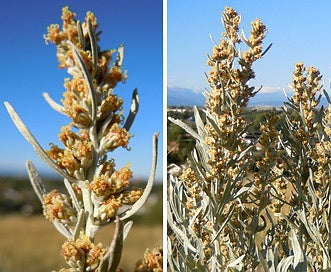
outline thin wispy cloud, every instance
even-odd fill
[[[259,92],[260,93],[266,94],[277,93],[283,93],[283,88],[279,87],[269,86],[263,86]]]

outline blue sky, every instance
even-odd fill
[[[77,14],[77,19],[83,20],[88,9],[95,13],[102,31],[100,44],[102,49],[117,48],[123,41],[125,48],[123,67],[128,71],[129,77],[126,84],[119,84],[115,91],[125,102],[124,108],[126,117],[130,106],[132,90],[137,87],[140,98],[140,110],[131,131],[135,135],[130,144],[132,151],[119,150],[109,155],[114,158],[120,168],[130,161],[135,177],[145,177],[149,175],[151,160],[151,142],[153,133],[157,131],[161,132],[159,151],[159,159],[157,177],[160,181],[162,174],[162,44],[162,0],[125,0],[65,1],[61,0],[51,1],[32,0],[28,1],[11,0],[2,5],[2,14],[0,21],[2,27],[1,58],[1,81],[0,102],[7,101],[11,103],[30,130],[44,148],[48,149],[50,142],[58,143],[57,135],[61,126],[68,123],[69,119],[51,109],[42,97],[42,92],[48,92],[53,99],[59,102],[62,97],[64,77],[69,77],[65,70],[59,70],[56,55],[56,49],[54,45],[46,45],[43,38],[47,26],[52,23],[61,23],[61,8],[66,5]],[[52,173],[48,166],[35,155],[32,148],[19,133],[12,123],[4,107],[0,107],[0,173],[8,172],[20,174],[24,173],[24,163],[26,159],[30,159],[41,173],[46,174]]]
[[[263,84],[265,93],[272,94],[278,97],[283,95],[282,89],[285,88],[290,95],[288,85],[291,81],[295,63],[301,61],[307,66],[316,66],[321,72],[325,81],[325,88],[329,92],[329,83],[331,59],[330,53],[331,35],[331,18],[330,14],[331,6],[331,1],[300,1],[296,0],[286,1],[262,1],[258,0],[242,1],[224,1],[206,0],[202,1],[194,0],[189,3],[185,1],[168,0],[168,7],[168,78],[167,82],[168,86],[174,89],[179,88],[185,88],[200,93],[206,85],[204,73],[210,71],[206,64],[206,53],[210,53],[213,45],[209,37],[211,33],[217,43],[220,39],[223,28],[220,20],[222,11],[225,6],[231,6],[243,16],[241,25],[248,37],[250,28],[249,23],[259,17],[268,29],[267,36],[265,40],[265,49],[270,43],[274,43],[269,52],[259,61],[255,65],[256,79],[251,83],[259,87]]]

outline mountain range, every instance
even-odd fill
[[[192,105],[203,106],[205,103],[205,98],[201,92],[196,92],[190,89],[178,87],[168,87],[167,97],[168,101],[168,106],[194,106]],[[282,90],[276,89],[277,91],[270,92],[259,91],[250,101],[248,106],[273,106],[278,107],[283,105],[283,103],[288,101]],[[325,106],[327,103],[324,96],[321,100],[321,104]],[[291,96],[291,93],[288,93],[288,96]]]

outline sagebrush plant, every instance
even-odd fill
[[[154,179],[157,155],[157,132],[153,138],[153,152],[152,167],[149,180],[145,189],[130,187],[130,181],[133,175],[129,164],[117,169],[113,158],[108,159],[107,154],[120,147],[128,149],[129,140],[132,136],[129,131],[137,113],[139,101],[136,89],[133,93],[130,112],[127,118],[123,118],[123,101],[114,91],[117,84],[126,80],[127,76],[122,67],[124,49],[122,44],[118,50],[101,50],[98,44],[100,33],[96,17],[92,12],[87,12],[84,22],[78,21],[68,7],[63,7],[62,14],[63,25],[53,24],[47,28],[48,32],[44,37],[46,42],[56,44],[59,68],[66,68],[71,77],[64,80],[65,91],[63,94],[62,105],[53,101],[47,93],[43,95],[52,108],[69,118],[71,123],[62,127],[58,137],[63,147],[52,144],[50,150],[44,150],[23,123],[9,103],[5,102],[8,112],[18,129],[33,147],[36,152],[50,167],[64,178],[67,193],[62,193],[57,190],[46,192],[38,173],[31,162],[27,161],[26,165],[32,185],[42,204],[44,216],[53,223],[58,231],[66,237],[61,253],[69,267],[59,271],[117,271],[121,256],[123,243],[131,228],[133,222],[128,220],[145,202],[151,190]],[[96,244],[94,240],[97,231],[110,222],[116,222],[116,227],[111,245],[106,247],[100,243]],[[136,271],[162,271],[162,250],[154,250],[147,257],[155,253],[157,257],[153,263],[155,270],[140,270],[141,263],[137,264]],[[126,209],[119,209],[125,205]]]
[[[225,30],[219,44],[215,44],[206,64],[212,68],[206,78],[211,90],[205,92],[206,104],[203,118],[195,106],[195,115],[196,131],[180,120],[169,119],[180,126],[195,138],[196,146],[190,158],[190,166],[178,177],[169,176],[169,189],[168,222],[170,229],[168,237],[168,266],[171,271],[325,271],[331,267],[330,225],[330,167],[331,105],[326,109],[319,107],[322,89],[320,84],[321,76],[318,70],[313,67],[305,68],[303,63],[296,64],[291,88],[295,94],[283,105],[283,113],[281,117],[273,112],[267,113],[265,122],[260,124],[260,135],[258,139],[260,150],[256,150],[254,144],[244,140],[251,126],[246,120],[248,102],[257,92],[250,82],[255,76],[253,69],[253,63],[261,58],[270,46],[263,51],[262,45],[267,29],[259,19],[252,22],[249,38],[239,31],[240,15],[230,7],[225,7],[222,19]]]

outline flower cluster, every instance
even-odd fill
[[[75,127],[88,130],[94,127],[99,128],[98,139],[85,139],[88,141],[98,141],[101,151],[106,152],[111,151],[120,146],[127,147],[130,136],[128,131],[119,125],[123,120],[121,106],[122,108],[123,100],[113,93],[114,89],[118,82],[125,82],[127,77],[126,72],[122,73],[122,47],[120,47],[116,60],[112,62],[112,55],[116,50],[101,51],[95,41],[99,39],[98,25],[94,13],[88,12],[83,25],[75,19],[75,14],[65,7],[62,12],[63,26],[61,31],[58,25],[53,25],[48,28],[48,34],[44,36],[46,40],[54,43],[57,47],[57,55],[61,68],[67,68],[69,73],[72,75],[72,79],[66,78],[64,85],[66,90],[63,95],[61,111],[69,117]],[[61,139],[67,135],[68,131],[63,135],[59,136]]]
[[[129,189],[129,182],[133,175],[129,164],[116,171],[114,159],[107,160],[106,153],[120,147],[127,148],[130,137],[128,130],[122,126],[123,120],[122,99],[114,94],[114,88],[120,82],[124,83],[127,77],[122,71],[123,47],[119,48],[116,60],[111,63],[113,54],[116,50],[101,51],[96,42],[100,39],[97,21],[93,13],[87,12],[85,20],[82,24],[75,19],[75,13],[71,12],[68,7],[63,7],[62,14],[63,25],[61,30],[59,25],[54,24],[48,27],[48,33],[44,36],[45,40],[55,44],[60,68],[66,68],[73,78],[66,78],[64,82],[65,91],[62,98],[63,107],[48,99],[50,103],[56,109],[71,119],[71,123],[61,128],[58,138],[65,148],[52,144],[47,154],[56,164],[61,169],[72,178],[70,185],[74,194],[70,194],[75,200],[55,190],[43,197],[44,214],[50,221],[63,223],[67,228],[76,224],[79,210],[83,208],[93,211],[85,225],[90,229],[82,230],[82,235],[75,240],[68,240],[63,246],[62,254],[71,268],[85,269],[89,271],[96,271],[100,260],[106,251],[99,245],[94,245],[91,241],[94,237],[97,226],[108,222],[115,217],[119,209],[123,204],[132,205],[141,197],[143,189]]]
[[[223,13],[225,31],[219,45],[214,46],[212,56],[208,59],[207,64],[212,67],[207,79],[211,88],[206,104],[209,114],[214,117],[217,123],[217,130],[212,124],[208,123],[204,126],[208,134],[205,138],[205,142],[209,147],[209,155],[211,168],[211,172],[216,176],[222,175],[225,171],[229,169],[229,158],[232,158],[236,152],[241,152],[245,149],[245,144],[242,137],[230,137],[236,134],[240,135],[247,125],[245,120],[242,115],[242,110],[247,104],[249,98],[254,95],[253,91],[254,87],[248,86],[248,81],[255,77],[252,67],[253,62],[261,57],[262,43],[265,33],[265,26],[258,20],[252,23],[251,35],[249,39],[240,38],[238,33],[239,29],[240,17],[232,8],[226,7]],[[243,40],[248,45],[248,49],[241,54],[236,46]],[[237,170],[233,168],[233,177],[236,177]],[[232,150],[234,146],[237,150]]]
[[[51,192],[44,196],[43,201],[43,212],[45,217],[49,220],[53,222],[53,221],[57,220],[62,223],[70,225],[73,225],[76,221],[76,212],[72,204],[71,198],[64,194],[63,194],[56,190],[51,191]]]
[[[57,24],[50,25],[47,29],[48,33],[44,36],[46,43],[50,42],[56,45],[59,68],[66,68],[71,77],[64,80],[64,91],[61,105],[52,100],[48,94],[43,94],[46,100],[52,108],[68,117],[71,123],[62,127],[57,137],[64,147],[52,144],[49,150],[44,150],[21,120],[9,103],[5,103],[8,111],[17,128],[33,147],[37,154],[54,170],[63,177],[68,195],[55,190],[47,193],[37,171],[31,162],[27,161],[27,167],[32,185],[43,205],[44,214],[67,239],[63,246],[62,254],[71,268],[59,271],[115,271],[119,265],[123,242],[133,222],[124,222],[141,208],[152,188],[157,158],[157,132],[153,139],[153,157],[151,174],[145,190],[138,188],[130,188],[130,181],[133,176],[129,163],[123,167],[116,170],[114,159],[108,159],[107,154],[120,147],[127,149],[131,135],[129,131],[137,113],[139,100],[136,89],[133,93],[130,112],[127,118],[123,117],[123,100],[114,93],[114,89],[119,82],[125,82],[127,75],[122,69],[124,47],[121,44],[118,50],[108,50],[102,51],[97,43],[100,39],[100,32],[96,17],[92,12],[87,12],[84,22],[76,20],[75,13],[71,12],[68,7],[63,7],[62,12],[62,28]],[[103,248],[101,244],[95,245],[94,240],[96,233],[102,226],[111,221],[116,221],[116,226],[111,248]],[[124,205],[129,205],[122,212],[118,209]],[[115,52],[117,57],[112,60]]]
[[[321,97],[319,96],[322,86],[320,85],[320,81],[322,77],[319,71],[314,67],[310,67],[306,68],[302,62],[295,64],[295,70],[293,74],[293,78],[291,87],[294,92],[292,99],[294,105],[301,111],[304,116],[303,120],[304,126],[308,128],[303,132],[300,125],[297,120],[293,120],[293,125],[299,126],[296,135],[303,143],[303,144],[307,144],[307,139],[305,139],[305,135],[305,131],[309,131],[310,133],[314,133],[316,130],[316,117],[315,110],[319,103]],[[314,135],[312,134],[306,136],[307,138],[314,137]]]
[[[232,8],[226,7],[223,13],[224,23],[226,31],[224,33],[219,45],[215,45],[213,49],[212,54],[207,61],[207,65],[212,67],[207,80],[211,87],[210,93],[206,103],[207,108],[212,112],[216,113],[230,107],[231,99],[240,108],[244,107],[248,104],[248,99],[254,95],[254,88],[247,85],[248,81],[256,76],[255,75],[251,65],[262,56],[262,42],[265,35],[266,28],[260,20],[256,19],[251,25],[251,35],[248,39],[240,37],[238,33],[239,29],[240,17]],[[239,52],[237,46],[242,40],[248,45],[248,49],[242,53]],[[239,67],[235,65],[235,60],[238,56]],[[241,112],[234,112],[237,114]]]
[[[147,249],[144,255],[144,259],[143,261],[139,261],[136,265],[135,272],[162,272],[163,270],[163,257],[162,259],[163,254],[162,249],[158,248],[154,248],[156,249],[149,250]]]
[[[65,260],[72,269],[78,269],[88,271],[96,271],[101,259],[105,255],[106,251],[102,246],[102,244],[100,243],[96,245],[92,243],[88,236],[83,235],[74,241],[70,240],[66,241],[62,246],[62,250],[61,252]]]
[[[95,220],[100,223],[110,221],[116,214],[120,206],[124,204],[132,204],[137,201],[142,194],[142,189],[128,190],[129,182],[133,175],[129,168],[130,164],[116,171],[114,160],[98,163],[98,157],[119,147],[127,147],[130,137],[129,132],[120,125],[123,120],[121,107],[123,103],[122,99],[112,92],[117,83],[126,79],[126,74],[122,73],[120,56],[119,54],[115,62],[111,64],[112,56],[115,50],[101,51],[95,42],[99,40],[98,23],[93,13],[88,12],[83,25],[75,19],[75,14],[66,7],[62,11],[63,26],[61,30],[59,25],[50,25],[45,39],[57,45],[57,55],[61,68],[67,68],[73,79],[66,78],[64,86],[66,90],[63,95],[61,111],[73,121],[68,125],[62,127],[58,137],[65,147],[63,149],[54,144],[47,153],[56,163],[63,170],[71,177],[85,182],[75,183],[78,188],[86,187],[93,192],[95,208],[94,212]],[[97,170],[92,177],[91,168]],[[78,128],[77,132],[73,131]]]

